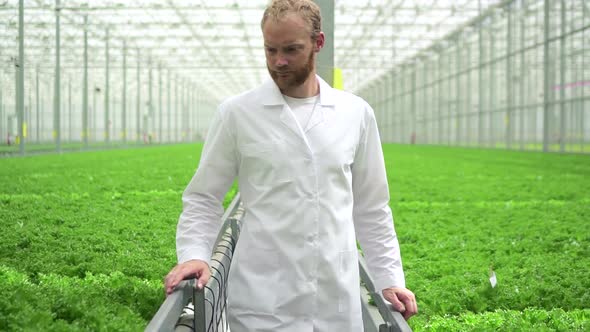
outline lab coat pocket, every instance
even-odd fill
[[[241,145],[239,149],[242,157],[240,168],[240,177],[244,179],[256,189],[267,188],[282,184],[283,183],[292,181],[291,175],[287,168],[287,160],[288,158],[283,140],[272,140],[274,141],[249,143]]]
[[[359,281],[354,274],[358,274],[358,258],[356,250],[351,250],[347,251],[341,251],[339,255],[339,264],[340,280],[343,284],[342,290],[339,295],[338,310],[341,313],[351,311],[351,303],[359,299],[354,298],[355,292],[348,291],[359,286],[352,284]]]
[[[275,310],[278,294],[280,290],[280,272],[278,255],[276,250],[265,249],[252,245],[242,248],[246,250],[240,254],[241,261],[237,267],[239,277],[235,279],[236,283],[228,286],[233,297],[232,301],[233,311],[244,312],[249,312],[265,314],[273,314]]]

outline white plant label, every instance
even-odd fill
[[[497,284],[497,280],[496,275],[494,271],[492,271],[490,275],[490,278],[489,278],[492,289],[493,287],[494,289]]]

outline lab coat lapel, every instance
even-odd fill
[[[323,79],[316,75],[319,83],[320,89],[320,99],[315,111],[313,114],[306,131],[306,133],[318,125],[326,121],[326,112],[333,111],[335,104],[335,98],[333,88],[328,85]]]
[[[333,88],[328,85],[328,84],[316,74],[320,88],[320,99],[306,129],[299,126],[292,111],[285,101],[277,85],[270,79],[265,82],[263,86],[263,92],[262,99],[263,105],[267,107],[276,106],[281,106],[282,108],[280,116],[281,122],[300,139],[303,141],[311,152],[311,146],[305,133],[309,131],[326,120],[326,112],[333,111],[335,104],[335,97]]]
[[[324,113],[325,111],[323,107],[319,102],[315,107],[315,108],[309,121],[309,123],[306,129],[305,130],[306,133],[321,123],[324,122]]]
[[[297,122],[293,113],[288,105],[285,101],[277,85],[270,79],[263,84],[262,104],[266,107],[281,107],[280,119],[282,124],[296,135],[296,137],[305,142],[306,146],[309,148],[308,141]]]
[[[282,107],[282,109],[280,117],[282,123],[296,135],[307,143],[306,137],[305,136],[301,130],[293,113],[289,106],[285,103]]]

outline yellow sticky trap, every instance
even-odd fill
[[[334,88],[339,90],[343,90],[343,80],[342,71],[340,68],[336,68],[336,66],[333,70],[333,76],[334,74],[333,81],[333,86]]]
[[[25,123],[23,123],[23,137],[26,138],[27,136],[27,124]]]
[[[52,134],[54,139],[57,138],[57,131],[53,130]]]

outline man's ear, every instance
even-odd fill
[[[315,52],[319,52],[323,47],[325,44],[325,36],[323,32],[320,32],[315,40],[314,50]]]

